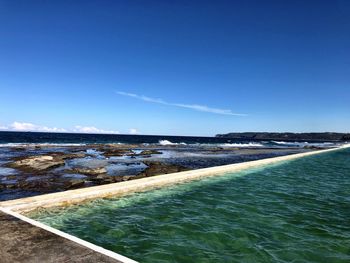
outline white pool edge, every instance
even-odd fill
[[[138,262],[129,258],[109,250],[105,249],[101,247],[84,240],[61,231],[56,229],[37,221],[20,214],[9,209],[3,208],[0,207],[0,211],[4,213],[12,216],[30,224],[37,227],[45,230],[54,234],[62,237],[92,250],[124,263],[138,263]]]
[[[347,144],[340,147],[295,154],[270,158],[247,162],[234,164],[201,169],[171,174],[161,175],[124,182],[126,185],[130,182],[143,180],[149,183],[146,187],[146,189],[152,189],[152,182],[157,186],[159,186],[157,179],[163,177],[167,178],[170,176],[181,175],[178,182],[185,182],[194,180],[202,177],[211,176],[216,172],[220,175],[231,170],[232,172],[239,171],[263,165],[271,164],[318,154],[339,150],[345,148],[349,148],[350,144]],[[138,262],[129,258],[86,241],[61,231],[25,216],[15,211],[26,211],[25,207],[26,205],[33,208],[30,204],[30,200],[36,201],[42,199],[53,197],[64,194],[65,192],[58,193],[42,195],[35,197],[23,198],[10,201],[0,202],[0,211],[17,218],[32,225],[40,228],[79,244],[92,250],[124,263],[136,263]],[[89,189],[95,188],[108,189],[111,187],[119,185],[124,183],[117,183],[87,188],[68,191],[72,195],[75,191],[80,196],[80,190],[84,190],[83,193],[87,193]],[[183,175],[189,175],[189,176],[203,172],[204,170],[204,174],[199,176],[193,176],[187,180],[183,179]],[[94,197],[89,196],[89,199],[99,198],[94,195]],[[40,204],[35,204],[35,207],[40,207]],[[169,183],[164,183],[163,186],[169,185]],[[128,189],[127,193],[132,192],[132,190]],[[134,186],[138,184],[130,184]]]

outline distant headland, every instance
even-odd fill
[[[234,133],[221,134],[217,134],[216,137],[221,138],[243,139],[260,140],[273,140],[294,141],[350,141],[350,133],[338,133],[332,132],[310,133],[296,133],[286,132],[282,133],[266,132],[232,132]]]

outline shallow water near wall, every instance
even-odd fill
[[[221,176],[135,194],[121,198],[100,199],[95,201],[62,209],[52,209],[30,214],[29,216],[63,231],[142,262],[331,262],[350,262],[350,149],[336,151],[308,157],[273,165]]]

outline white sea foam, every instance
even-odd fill
[[[220,144],[217,146],[224,147],[264,147],[264,145],[259,143],[256,143],[250,142],[248,143],[228,143]]]
[[[187,145],[187,144],[182,142],[180,143],[174,143],[168,140],[159,140],[159,145],[165,146],[170,145]]]
[[[26,147],[43,146],[49,146],[56,147],[63,146],[61,147],[70,146],[83,146],[87,144],[83,143],[5,143],[1,144],[0,142],[0,147]]]
[[[329,142],[318,143],[300,142],[294,141],[296,142],[280,141],[271,141],[271,142],[279,145],[288,146],[295,146],[299,147],[310,146],[324,147],[329,146],[334,146],[337,144]]]
[[[271,141],[272,143],[284,145],[286,144],[290,144],[290,142],[280,141]]]
[[[159,143],[159,145],[165,146],[170,145],[183,145],[194,146],[211,147],[215,146],[220,147],[264,147],[264,145],[260,143],[253,142],[245,143],[224,143],[220,144],[216,143],[198,143],[188,144],[181,142],[183,143],[174,143],[168,140],[160,140]]]
[[[309,145],[309,143],[307,142],[300,142],[294,141],[296,142],[284,141],[270,141],[273,143],[280,145],[298,146],[302,146]]]

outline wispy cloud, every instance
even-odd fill
[[[137,129],[133,128],[130,128],[129,130],[129,134],[133,135],[137,134],[141,134],[140,133]]]
[[[15,121],[8,127],[3,127],[7,129],[5,130],[22,131],[28,131],[47,132],[67,132],[65,129],[61,128],[54,127],[50,127],[38,125],[32,123],[20,122]]]
[[[79,126],[79,125],[74,127],[73,132],[81,133],[85,133],[102,134],[119,134],[119,131],[107,130],[100,129],[93,126]]]
[[[97,128],[93,126],[82,126],[78,125],[71,129],[67,129],[54,127],[49,127],[35,124],[27,122],[20,122],[16,121],[11,124],[6,126],[1,126],[0,124],[0,130],[7,131],[18,131],[29,132],[27,131],[34,132],[63,132],[84,133],[105,134],[119,134],[119,132],[114,130],[106,130]]]
[[[190,109],[192,110],[211,113],[224,115],[239,116],[246,116],[246,114],[236,113],[232,112],[232,110],[226,109],[215,108],[204,105],[194,104],[173,103],[167,102],[162,99],[158,98],[153,98],[142,95],[120,91],[115,92],[119,95],[126,96],[152,103],[162,104],[163,105],[172,106]]]

